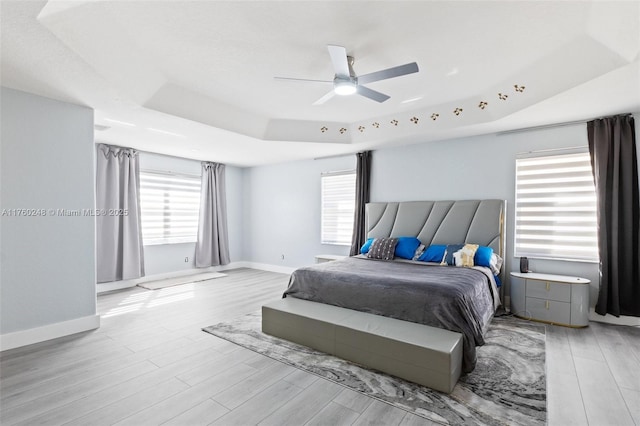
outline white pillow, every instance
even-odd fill
[[[501,267],[503,263],[503,259],[498,255],[494,252],[491,257],[490,264],[490,268],[492,271],[494,275],[499,275]]]

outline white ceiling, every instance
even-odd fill
[[[95,108],[96,123],[110,128],[96,133],[96,140],[161,153],[247,166],[348,153],[385,146],[451,138],[640,111],[640,2],[490,1],[461,2],[447,1],[258,1],[1,1],[1,85]],[[392,97],[382,105],[360,96],[335,97],[321,106],[311,105],[332,88],[330,84],[277,81],[274,76],[329,80],[334,78],[326,44],[343,45],[355,60],[355,72],[363,74],[416,61],[421,72],[367,85]]]

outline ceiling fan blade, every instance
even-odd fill
[[[275,77],[273,78],[277,80],[290,81],[310,82],[327,83],[332,83],[332,81],[326,80],[306,79],[295,78],[283,77]]]
[[[327,47],[328,49],[336,76],[341,77],[350,77],[349,67],[346,50],[343,46],[328,45]]]
[[[358,76],[358,84],[365,84],[381,80],[388,79],[405,75],[418,72],[419,71],[417,63],[413,62],[408,64],[402,65],[371,73],[360,76]]]
[[[313,103],[312,105],[321,105],[323,104],[335,96],[335,92],[332,90],[326,94],[322,97]]]
[[[368,88],[360,85],[357,85],[357,93],[363,96],[378,102],[381,103],[389,99],[391,97],[382,93]]]

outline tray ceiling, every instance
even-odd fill
[[[170,1],[162,2],[86,1],[2,2],[2,85],[96,108],[96,123],[109,128],[96,132],[96,140],[136,147],[144,150],[245,166],[351,152],[389,145],[455,137],[565,121],[588,119],[605,114],[640,111],[640,4],[636,2],[468,2],[326,1],[304,2]],[[359,75],[414,61],[421,67],[419,73],[367,85],[392,97],[382,105],[359,96],[335,97],[322,105],[311,105],[331,88],[330,84],[277,81],[274,76],[329,80],[334,77],[326,44],[343,45],[355,60],[354,68]]]

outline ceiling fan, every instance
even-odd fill
[[[327,45],[335,73],[333,81],[304,79],[283,77],[274,77],[280,80],[287,80],[328,83],[333,83],[333,90],[332,90],[312,104],[315,105],[321,105],[336,95],[345,95],[358,94],[365,97],[380,103],[384,102],[391,97],[362,85],[365,84],[418,72],[418,66],[415,62],[386,69],[359,76],[356,75],[353,69],[354,58],[347,55],[346,50],[343,46]]]

